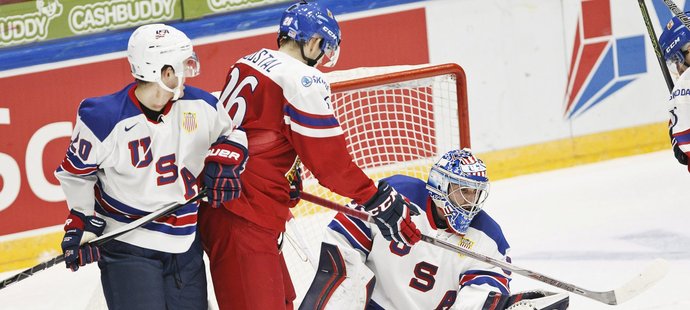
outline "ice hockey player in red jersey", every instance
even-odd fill
[[[510,295],[510,273],[497,267],[427,243],[422,243],[413,247],[383,239],[377,227],[353,217],[338,212],[327,228],[316,275],[299,309],[454,309],[477,310],[537,310],[541,309],[562,310],[568,307],[568,294],[533,291]],[[499,260],[509,262],[509,246],[500,227],[482,208],[490,189],[485,164],[467,149],[447,152],[433,165],[429,174],[428,182],[404,175],[395,175],[384,179],[401,194],[410,199],[423,215],[412,218],[419,229],[425,234]]]
[[[222,208],[202,207],[200,213],[200,229],[205,250],[209,256],[211,273],[218,303],[221,309],[291,309],[295,294],[283,257],[277,246],[277,238],[284,231],[290,208],[296,206],[301,186],[300,161],[312,172],[322,185],[363,205],[375,217],[384,237],[411,246],[419,240],[420,233],[410,219],[413,210],[404,198],[384,182],[376,186],[353,161],[347,150],[342,130],[334,114],[330,99],[330,86],[316,65],[333,66],[339,56],[340,29],[332,13],[315,3],[300,2],[290,6],[284,12],[279,24],[278,50],[262,49],[242,58],[230,67],[219,101],[223,103],[233,119],[241,122],[240,129],[247,133],[249,152],[246,168],[241,177],[242,190],[239,198],[224,204]]]

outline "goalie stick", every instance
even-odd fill
[[[205,196],[207,189],[203,189],[194,197],[182,204],[172,204],[161,208],[126,225],[88,241],[89,244],[99,246],[126,233],[143,226],[161,217],[166,216],[176,211],[187,204],[197,201]],[[47,261],[40,263],[4,280],[0,284],[0,290],[12,284],[28,278],[38,272],[51,267],[64,261],[64,255],[60,255],[50,259]]]
[[[492,265],[562,289],[597,301],[611,305],[618,305],[636,296],[666,275],[668,267],[668,263],[662,259],[657,259],[650,264],[644,271],[638,274],[632,279],[614,290],[604,291],[593,291],[568,283],[559,280],[528,269],[522,268],[517,266],[470,250],[423,234],[421,240],[450,251],[465,255],[474,259],[482,261]],[[368,222],[373,222],[373,220],[367,213],[347,207],[323,198],[302,191],[300,198],[312,203],[343,213]]]
[[[638,2],[644,22],[646,26],[649,37],[657,59],[661,69],[663,76],[670,93],[672,92],[674,87],[674,83],[672,79],[668,68],[665,61],[655,32],[646,5],[645,0],[638,0]],[[688,24],[683,21],[687,28]],[[676,6],[672,3],[671,3],[674,7]]]

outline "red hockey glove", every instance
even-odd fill
[[[206,188],[208,188],[207,195],[208,201],[211,206],[216,208],[222,205],[222,203],[233,199],[239,198],[241,190],[240,175],[244,169],[248,156],[248,152],[247,148],[239,144],[225,139],[225,137],[222,137],[210,147],[205,162],[205,167],[203,173],[203,182]]]
[[[87,243],[80,245],[82,239],[89,239],[95,236],[100,236],[103,232],[106,224],[104,220],[95,216],[87,216],[74,210],[71,210],[64,227],[65,233],[61,245],[65,259],[66,267],[74,271],[78,271],[79,267],[100,260],[100,251],[98,247]],[[90,237],[84,238],[85,232],[92,235]]]
[[[385,181],[380,181],[378,185],[378,191],[372,198],[363,205],[365,209],[375,220],[375,222],[385,239],[403,243],[409,246],[413,245],[421,239],[421,234],[414,223],[411,221],[410,216],[419,214],[415,208],[411,207],[409,202]]]

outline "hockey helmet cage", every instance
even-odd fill
[[[460,150],[452,150],[443,155],[431,168],[427,185],[427,189],[436,206],[442,209],[448,225],[455,232],[462,235],[466,233],[473,218],[480,212],[489,193],[490,184],[486,172],[486,167],[482,160],[475,157],[468,148]]]
[[[322,41],[320,47],[322,55],[326,57],[324,64],[327,67],[333,67],[337,62],[340,50],[339,49],[341,41],[341,32],[338,23],[331,11],[318,5],[316,2],[309,3],[303,1],[292,5],[285,10],[280,21],[278,41],[283,37],[288,37],[301,44],[305,43],[315,36],[321,37]]]

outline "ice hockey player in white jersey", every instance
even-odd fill
[[[246,158],[246,135],[240,130],[236,130],[232,120],[214,96],[200,89],[184,85],[185,79],[199,74],[199,63],[189,38],[179,30],[162,24],[140,26],[130,37],[127,52],[132,74],[137,81],[112,94],[83,100],[78,109],[78,115],[66,156],[55,173],[65,194],[70,213],[67,219],[62,247],[67,267],[75,271],[86,264],[97,261],[101,271],[101,279],[108,309],[207,309],[206,279],[201,244],[196,234],[198,203],[189,203],[177,211],[97,247],[86,244],[80,247],[87,236],[117,229],[164,206],[184,203],[199,193],[197,178],[205,168],[204,182],[210,189],[209,200],[217,203],[237,196],[239,192],[239,174]],[[214,154],[224,153],[215,149],[237,150],[238,156],[217,159]],[[219,165],[230,166],[224,173],[217,173]]]
[[[494,266],[423,242],[413,247],[382,239],[377,226],[338,212],[329,224],[322,247],[317,273],[299,309],[435,309],[499,310],[567,309],[568,295],[537,291],[510,294],[510,273]],[[446,152],[431,168],[428,182],[404,175],[395,175],[385,179],[396,190],[420,209],[421,216],[412,218],[422,233],[466,248],[502,261],[510,262],[508,244],[499,225],[482,209],[489,192],[490,184],[486,174],[486,166],[467,149]]]
[[[679,163],[687,166],[690,173],[690,166],[688,166],[688,155],[690,155],[690,72],[686,69],[690,68],[690,32],[678,18],[674,16],[666,25],[659,39],[659,44],[662,50],[670,72],[675,82],[674,88],[670,96],[668,108],[669,112],[669,133],[674,154]],[[685,14],[690,14],[690,12],[685,12]]]

